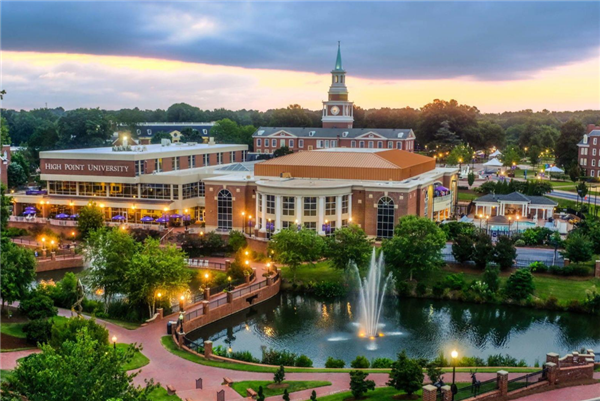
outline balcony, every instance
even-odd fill
[[[433,211],[436,212],[441,211],[447,209],[451,209],[452,205],[452,194],[449,194],[444,196],[434,197],[433,204]]]

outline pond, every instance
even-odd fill
[[[78,275],[84,270],[83,266],[80,267],[70,268],[35,273],[37,274],[35,280],[38,284],[42,280],[47,281],[51,279],[55,282],[60,281],[64,277],[67,272],[72,272]]]
[[[395,358],[396,353],[404,349],[413,357],[435,358],[441,350],[448,356],[451,349],[456,348],[461,356],[478,356],[485,359],[492,354],[508,354],[531,365],[538,361],[543,364],[547,352],[563,354],[585,347],[600,350],[600,323],[597,317],[583,314],[561,313],[506,306],[472,304],[450,301],[386,298],[380,322],[380,336],[372,339],[359,337],[356,319],[356,300],[351,297],[334,301],[321,301],[311,297],[283,293],[259,305],[189,333],[188,337],[193,340],[210,340],[217,346],[231,347],[235,351],[247,350],[260,359],[262,346],[304,354],[312,359],[315,367],[322,367],[329,356],[349,362],[360,354],[370,359],[381,357]]]

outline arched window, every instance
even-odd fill
[[[218,221],[217,226],[218,230],[226,231],[230,231],[232,228],[232,196],[230,191],[223,189],[218,194],[217,201],[218,217]]]
[[[377,214],[377,238],[390,238],[393,236],[394,226],[394,201],[389,197],[381,197],[378,203]]]

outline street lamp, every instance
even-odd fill
[[[481,214],[477,217],[479,217],[480,223],[480,231],[482,228],[483,215]]]
[[[45,250],[45,244],[46,238],[44,237],[43,236],[41,240],[42,242],[42,250]]]
[[[463,159],[461,158],[459,158],[459,174],[460,174],[462,169],[462,165]]]
[[[245,212],[241,212],[241,213],[243,220],[243,232],[246,233],[246,223]]]
[[[112,337],[113,347],[116,352],[116,349],[117,337],[115,336]]]
[[[456,361],[458,356],[458,352],[456,350],[452,350],[451,354],[453,371],[452,380],[451,390],[452,396],[452,400],[454,401],[454,397],[457,392],[457,387],[455,383],[455,375]]]
[[[182,295],[181,294],[179,304],[179,308],[180,312],[183,312],[184,310],[184,305],[185,297],[186,296]]]
[[[267,263],[266,265],[267,269],[267,274],[271,275],[270,274],[270,271],[271,263]]]
[[[228,276],[228,290],[231,291],[232,289],[232,280],[231,276]]]
[[[517,226],[517,234],[519,231],[519,224],[520,216],[518,215],[516,216]]]
[[[488,215],[486,215],[486,233],[490,232],[489,231],[489,220],[490,216]]]
[[[248,226],[250,236],[252,232],[252,227],[253,223],[252,221],[252,217],[250,214],[248,217]]]

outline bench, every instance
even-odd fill
[[[247,396],[253,398],[251,399],[256,399],[257,397],[257,392],[254,390],[250,388],[247,388],[246,393],[247,391]]]
[[[176,393],[176,389],[171,385],[167,385],[167,391],[168,395],[175,395]]]
[[[232,379],[228,377],[225,377],[224,376],[223,381],[222,385],[226,385],[231,387],[232,383],[233,385],[233,381]]]

